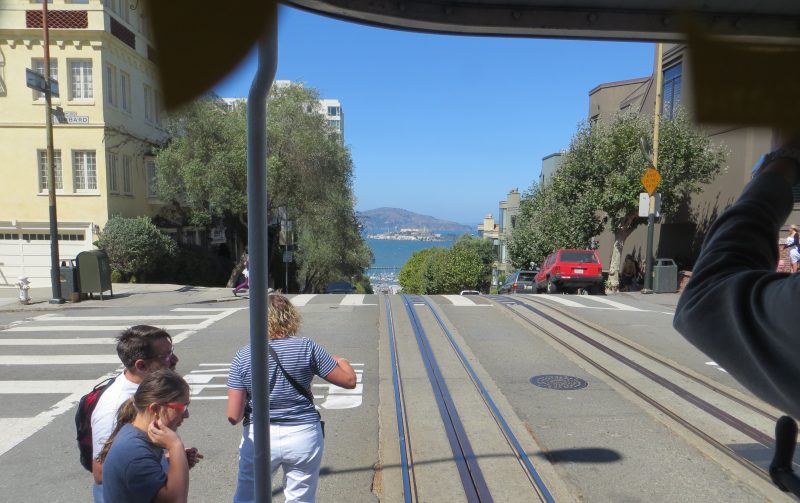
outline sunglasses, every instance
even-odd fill
[[[162,404],[163,406],[177,411],[181,413],[182,414],[184,413],[188,410],[189,404],[182,403],[170,402],[171,403],[166,403]]]

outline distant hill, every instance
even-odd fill
[[[397,230],[404,228],[411,228],[426,229],[432,232],[461,233],[475,233],[475,227],[457,223],[411,212],[403,209],[384,207],[357,213],[357,217],[363,222],[366,233],[378,233]]]

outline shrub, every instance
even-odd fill
[[[138,281],[146,280],[156,268],[160,262],[172,260],[176,254],[176,244],[171,238],[160,231],[148,217],[126,218],[119,216],[114,216],[106,224],[98,242],[98,247],[107,253],[112,270],[118,271],[124,280],[135,276]]]

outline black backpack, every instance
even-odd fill
[[[92,471],[93,450],[92,431],[91,422],[92,414],[100,398],[106,389],[113,383],[117,376],[108,379],[98,384],[88,393],[80,398],[75,416],[75,421],[77,433],[77,439],[81,465],[88,471]]]

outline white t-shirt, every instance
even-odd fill
[[[107,388],[100,398],[92,414],[91,420],[93,444],[93,458],[96,458],[102,449],[106,441],[110,436],[116,424],[117,413],[121,405],[128,399],[134,395],[138,388],[139,384],[129,381],[123,373]]]

